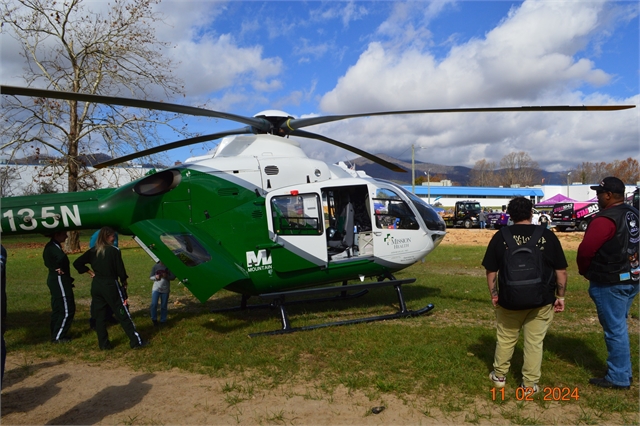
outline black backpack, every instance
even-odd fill
[[[549,286],[553,274],[545,277],[544,259],[540,248],[536,245],[544,231],[544,226],[536,226],[532,236],[526,244],[518,245],[508,227],[503,227],[501,231],[507,246],[503,259],[502,266],[499,271],[499,303],[504,309],[517,310],[529,309],[543,306],[548,303],[547,298]]]

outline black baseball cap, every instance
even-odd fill
[[[591,189],[596,190],[597,193],[608,192],[624,195],[625,191],[625,184],[618,178],[612,176],[606,177],[601,181],[599,185],[595,186],[590,186]]]

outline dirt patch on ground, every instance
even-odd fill
[[[379,394],[373,399],[359,391],[352,392],[341,386],[330,393],[311,383],[298,384],[294,383],[258,390],[250,388],[242,377],[216,378],[177,371],[145,373],[106,363],[82,363],[57,360],[33,360],[23,354],[13,353],[8,356],[2,399],[2,425],[49,424],[81,425],[88,424],[136,424],[140,425],[163,424],[204,425],[372,425],[405,424],[439,425],[476,424],[512,424],[515,419],[535,419],[535,424],[579,424],[586,412],[577,404],[549,403],[543,407],[536,402],[518,403],[514,400],[501,404],[493,403],[490,398],[473,400],[451,398],[444,389],[442,400],[410,397],[404,398],[389,394]],[[615,415],[598,419],[609,424],[623,424],[629,420]]]
[[[441,244],[452,245],[472,245],[487,246],[492,237],[498,231],[491,229],[482,230],[478,229],[460,229],[454,228],[452,229],[447,229],[447,234]],[[584,234],[583,232],[555,232],[555,234],[559,239],[564,250],[577,250],[577,249],[583,238]]]

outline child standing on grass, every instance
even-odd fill
[[[152,300],[150,308],[150,314],[154,326],[158,326],[157,313],[158,300],[160,299],[161,303],[160,314],[161,312],[160,323],[165,323],[167,319],[168,307],[168,299],[170,291],[170,281],[176,278],[166,267],[162,262],[158,262],[152,267],[150,279],[153,281],[152,294]]]

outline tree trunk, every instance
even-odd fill
[[[68,140],[68,192],[78,192],[79,161],[78,156],[78,136],[79,132],[78,105],[78,101],[69,101],[70,109],[70,118]],[[79,231],[69,231],[66,243],[66,251],[73,253],[80,251]],[[76,83],[73,88],[77,88]]]

